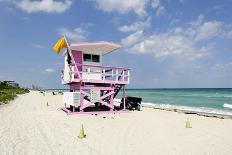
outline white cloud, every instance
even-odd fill
[[[139,31],[137,32],[136,32],[132,34],[131,34],[125,38],[124,37],[121,41],[121,44],[125,47],[129,47],[129,48],[134,45],[138,43],[138,42],[142,40],[143,36],[143,31]]]
[[[121,43],[125,49],[127,51],[135,53],[147,53],[153,55],[157,59],[161,59],[166,58],[171,56],[177,58],[185,60],[195,60],[210,55],[214,47],[210,43],[206,44],[206,43],[200,46],[199,44],[201,41],[209,39],[220,35],[223,27],[223,23],[216,21],[212,21],[204,22],[203,16],[199,16],[196,21],[190,23],[185,26],[181,27],[177,27],[171,28],[166,32],[158,33],[154,32],[154,33],[150,35],[146,35],[143,31],[136,31],[130,34],[121,40]]]
[[[146,8],[146,7],[151,5],[151,6],[157,10],[157,15],[160,15],[162,11],[163,13],[164,7],[160,4],[159,0],[95,0],[96,4],[97,4],[97,8],[106,12],[111,12],[115,11],[121,13],[121,14],[125,14],[131,12],[133,12],[139,16],[142,17],[147,15]]]
[[[116,11],[122,14],[128,13],[128,12],[132,11],[139,15],[139,16],[143,16],[146,15],[145,7],[148,1],[149,0],[125,0],[96,0],[97,6],[100,9],[106,12],[109,12]]]
[[[64,35],[69,39],[72,41],[77,41],[75,42],[80,41],[78,42],[83,41],[86,39],[87,33],[83,28],[79,27],[75,28],[74,30],[70,30],[64,27],[62,27],[58,29],[59,36],[60,35]]]
[[[189,25],[193,26],[191,27],[196,27],[200,25],[204,22],[204,16],[203,15],[199,15],[196,20],[189,23]]]
[[[19,1],[15,1],[16,6],[22,10],[28,13],[36,12],[40,12],[40,11],[49,13],[53,12],[58,13],[64,12],[66,10],[71,6],[72,2],[72,0],[64,0],[60,1],[50,0],[21,0]]]
[[[217,21],[208,21],[210,22],[206,22],[201,25],[197,31],[197,34],[195,39],[198,41],[203,40],[205,40],[213,37],[218,35],[222,30],[222,23]]]
[[[152,55],[157,59],[163,59],[169,57],[175,58],[176,59],[180,59],[184,61],[191,61],[211,55],[214,50],[214,44],[212,39],[217,38],[225,38],[230,39],[232,35],[232,26],[219,21],[205,21],[204,16],[200,15],[196,20],[189,23],[181,27],[173,27],[168,29],[167,32],[155,32],[151,34],[147,35],[145,29],[147,27],[138,22],[128,26],[123,26],[119,28],[120,31],[125,32],[130,32],[132,33],[122,39],[121,38],[121,43],[126,51],[134,53],[143,54],[148,54]]]
[[[153,0],[151,1],[152,3],[151,2],[152,7],[156,9],[156,16],[159,16],[163,14],[165,10],[165,8],[161,5],[160,0]]]
[[[200,15],[197,19],[196,21],[192,22],[189,23],[190,26],[186,29],[185,30],[185,34],[189,36],[190,37],[194,37],[195,40],[194,41],[198,42],[206,40],[208,40],[219,37],[230,39],[232,35],[232,25],[230,24],[222,23],[224,22],[213,20],[215,21],[208,21],[204,22],[204,16]]]
[[[124,25],[118,28],[119,31],[124,32],[132,32],[144,30],[146,28],[150,27],[151,24],[150,19],[149,17],[146,21],[139,21],[134,23],[130,25]]]
[[[126,46],[128,51],[130,52],[134,52],[142,54],[143,53],[148,53],[152,55],[157,59],[164,58],[171,56],[174,56],[180,58],[184,58],[184,60],[193,60],[209,55],[210,46],[201,47],[199,48],[195,47],[195,45],[192,41],[192,40],[183,35],[178,34],[174,34],[174,32],[169,32],[165,33],[155,33],[152,35],[145,37],[147,36],[140,36],[141,40],[136,39],[137,43],[133,44],[128,44],[131,46]],[[126,38],[122,40],[122,45],[129,45],[124,43],[125,42],[131,42],[129,41],[134,39],[131,34],[129,40]]]
[[[228,62],[230,63],[218,63],[213,66],[213,69],[221,71],[226,70],[230,71],[229,70],[231,71],[232,66],[232,62]]]
[[[56,70],[52,68],[48,68],[46,69],[40,73],[46,74],[50,73],[54,73],[55,71]]]

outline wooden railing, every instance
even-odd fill
[[[105,66],[85,65],[77,65],[78,70],[79,71],[75,70],[74,66],[72,66],[72,70],[70,74],[70,82],[76,82],[81,81],[85,82],[102,83],[112,83],[129,84],[130,78],[130,69],[126,68],[117,67]],[[78,73],[79,73],[80,77],[78,77]]]

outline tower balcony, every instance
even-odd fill
[[[62,71],[62,82],[63,84],[67,84],[75,82],[82,82],[91,84],[92,83],[98,83],[117,84],[125,84],[123,85],[129,84],[130,80],[130,69],[128,68],[115,67],[107,66],[101,66],[82,64],[74,64],[70,66],[69,70],[66,70],[68,69]]]

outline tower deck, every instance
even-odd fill
[[[91,83],[96,83],[115,84],[121,84],[125,85],[129,84],[130,78],[130,69],[128,68],[115,67],[107,66],[103,66],[89,65],[79,64],[81,65],[77,65],[77,68],[81,71],[75,70],[74,64],[73,66],[72,64],[70,75],[70,81],[65,81],[63,77],[65,77],[63,75],[64,71],[62,71],[62,83],[65,84],[76,82]]]

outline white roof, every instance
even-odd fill
[[[84,53],[92,54],[103,55],[107,54],[121,47],[120,46],[120,45],[115,44],[110,42],[94,42],[92,43],[83,43],[75,44],[71,44],[70,48],[72,49],[70,50],[82,51]]]

